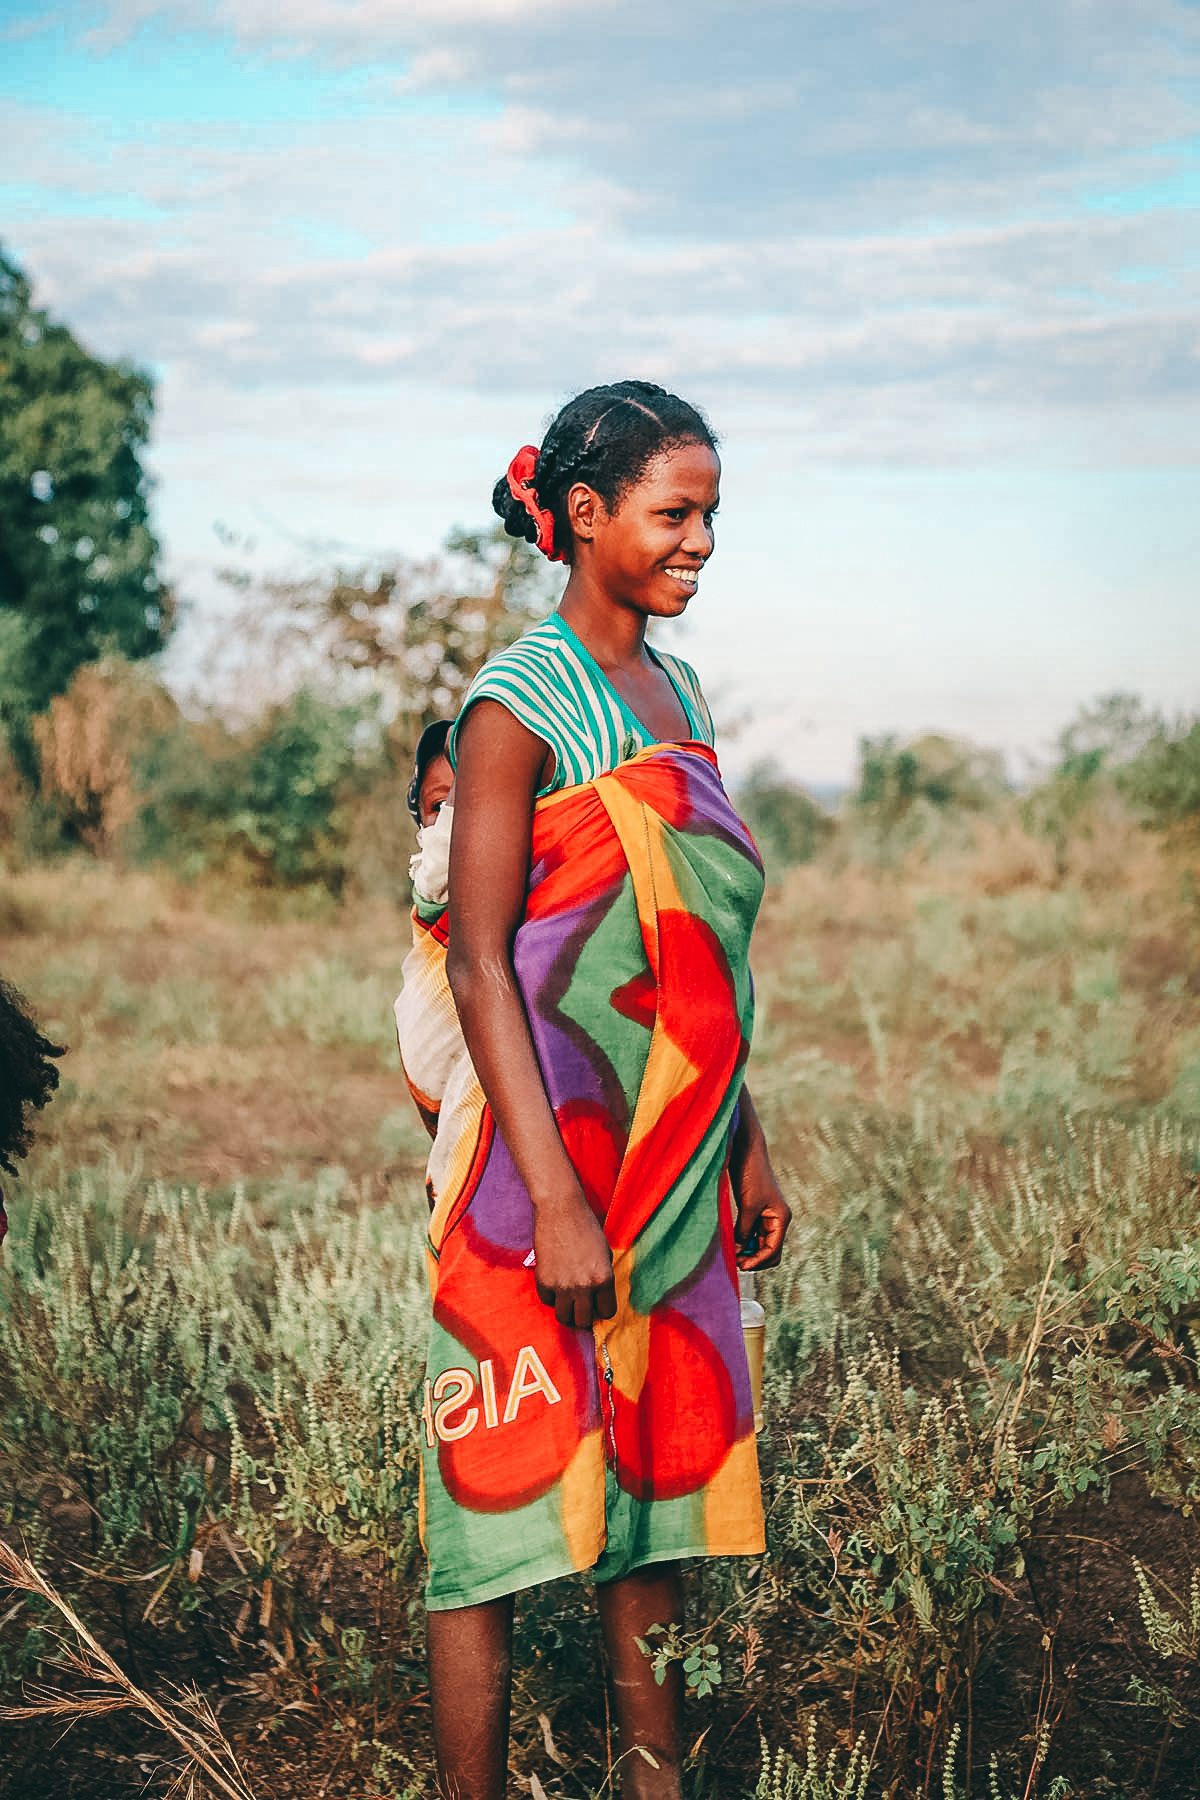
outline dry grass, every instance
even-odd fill
[[[1025,832],[1013,816],[980,819],[972,839],[931,856],[915,851],[896,869],[880,869],[831,854],[796,870],[768,896],[755,942],[758,1013],[752,1076],[784,1160],[802,1162],[812,1123],[851,1104],[947,1117],[978,1133],[1004,1132],[1015,1122],[1054,1108],[1191,1107],[1200,1015],[1200,913],[1188,897],[1187,872],[1163,844],[1121,816],[1105,838],[1070,845],[1064,878],[1046,844]]]
[[[206,1699],[197,1691],[181,1692],[171,1704],[141,1690],[97,1640],[72,1607],[30,1561],[0,1539],[0,1579],[10,1590],[36,1597],[59,1617],[70,1635],[60,1639],[63,1667],[89,1686],[72,1694],[59,1688],[30,1689],[33,1698],[23,1705],[0,1705],[0,1718],[14,1723],[41,1720],[70,1722],[130,1709],[143,1715],[183,1753],[169,1790],[168,1800],[201,1800],[207,1790],[231,1800],[256,1800]]]
[[[169,728],[178,715],[174,702],[145,668],[116,658],[80,668],[67,693],[54,696],[47,712],[36,720],[33,729],[39,753],[42,798],[77,828],[83,841],[102,855],[118,850],[142,803],[133,770],[137,747]]]
[[[39,1133],[69,1167],[92,1162],[107,1148],[167,1179],[219,1184],[294,1170],[302,1176],[330,1163],[406,1178],[420,1166],[423,1142],[399,1070],[390,1011],[410,930],[406,916],[380,902],[315,919],[260,915],[249,898],[223,909],[162,877],[114,869],[83,859],[11,875],[0,898],[0,970],[28,994],[52,1035],[68,1044],[61,1091]]]
[[[958,1218],[960,1186],[996,1200],[1005,1163],[996,1141],[1024,1142],[1067,1114],[1200,1113],[1200,917],[1179,856],[1120,817],[1057,855],[1001,812],[885,870],[855,860],[838,841],[768,894],[754,954],[760,1008],[751,1082],[798,1203],[791,1267],[773,1293],[792,1323],[777,1342],[777,1387],[804,1356],[828,1356],[857,1290],[892,1308],[904,1242],[879,1274],[899,1214],[931,1226]],[[202,891],[84,859],[16,872],[0,886],[0,970],[30,995],[51,1031],[71,1046],[25,1190],[53,1192],[59,1212],[86,1178],[57,1179],[51,1164],[78,1171],[112,1151],[131,1196],[149,1188],[133,1172],[193,1186],[249,1182],[245,1281],[288,1283],[256,1306],[271,1335],[244,1364],[249,1382],[311,1343],[318,1365],[295,1376],[321,1432],[333,1420],[351,1445],[374,1443],[356,1411],[377,1361],[364,1326],[360,1363],[345,1362],[378,1295],[397,1311],[421,1270],[404,1259],[420,1233],[423,1144],[395,1058],[389,1007],[410,933],[403,911],[366,899],[313,912],[229,887]],[[295,1538],[290,1582],[315,1582],[311,1642],[287,1640],[290,1616],[277,1599],[274,1639],[260,1644],[271,1738],[256,1745],[223,1715],[252,1779],[277,1794],[416,1792],[426,1764],[425,1723],[411,1612],[399,1609],[408,1671],[394,1715],[379,1715],[360,1669],[386,1638],[366,1575],[390,1594],[382,1559],[365,1559],[345,1503],[337,1513],[347,1551],[320,1503],[331,1464],[324,1437],[299,1420],[284,1449],[298,1516],[321,1513],[314,1541]],[[592,1625],[573,1599],[532,1596],[522,1618],[515,1757],[554,1793],[576,1791],[540,1758],[547,1705],[556,1738],[578,1756],[576,1787],[605,1767],[585,1693],[595,1698]],[[198,1305],[215,1256],[159,1217],[119,1232],[111,1196],[95,1215],[116,1244],[153,1243],[180,1292]],[[720,1767],[744,1771],[756,1757],[750,1689],[733,1697],[709,1748]],[[255,1576],[220,1562],[215,1517],[207,1522],[205,1582],[230,1584],[231,1652],[249,1666],[257,1647],[243,1636],[242,1587]],[[88,1507],[66,1523],[52,1494],[42,1520],[53,1555],[75,1555]],[[347,1168],[356,1185],[320,1208],[295,1180],[330,1164]],[[334,1368],[318,1326],[333,1296],[348,1322]],[[797,1612],[781,1640],[799,1668],[810,1644],[808,1614]],[[894,1325],[907,1349],[930,1327],[922,1300]],[[276,1225],[295,1234],[295,1257],[273,1262],[259,1252]],[[135,1278],[109,1286],[119,1312],[152,1266],[148,1248]],[[172,1626],[164,1612],[132,1630],[158,1645]],[[219,1240],[233,1209],[224,1198],[203,1228]],[[381,1174],[407,1203],[375,1210]],[[111,1685],[92,1695],[100,1709],[132,1703]],[[261,1494],[261,1514],[240,1521],[247,1534],[276,1516]],[[1048,1251],[1028,1279],[1033,1316]],[[789,1733],[804,1723],[796,1708],[770,1726]],[[185,1707],[175,1722],[202,1735],[203,1722]],[[1185,1205],[1172,1190],[1172,1218],[1187,1232]],[[923,1238],[904,1252],[914,1267],[927,1252]],[[99,1609],[119,1643],[112,1598]],[[1168,1242],[1157,1223],[1144,1239],[1151,1249]],[[32,1386],[27,1358],[17,1380],[22,1395]],[[52,1400],[44,1412],[57,1421],[70,1409]],[[321,1620],[337,1606],[339,1639]],[[283,1562],[270,1578],[284,1594]]]
[[[1116,812],[1069,845],[1062,876],[1046,843],[1024,831],[1014,813],[983,818],[933,855],[917,850],[890,871],[851,860],[838,844],[768,893],[755,948],[759,1014],[752,1073],[784,1162],[800,1162],[812,1123],[849,1105],[935,1109],[985,1132],[1039,1107],[1184,1104],[1200,1085],[1200,916],[1183,895],[1184,870],[1162,843]],[[398,1067],[389,1009],[410,935],[406,916],[385,902],[360,900],[307,918],[247,892],[186,889],[164,877],[79,860],[13,873],[0,893],[0,969],[32,997],[52,1033],[68,1044],[63,1086],[41,1133],[69,1167],[92,1161],[107,1147],[163,1178],[216,1185],[336,1164],[403,1184],[417,1181],[424,1148]]]

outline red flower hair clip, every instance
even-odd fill
[[[509,491],[524,507],[537,526],[536,546],[551,561],[565,561],[563,553],[555,549],[553,516],[549,510],[539,506],[533,486],[539,453],[534,446],[526,445],[519,450],[511,461],[507,473]]]

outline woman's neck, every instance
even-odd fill
[[[636,609],[616,603],[576,568],[570,576],[557,611],[603,670],[624,669],[632,671],[646,666],[645,636],[648,618]]]

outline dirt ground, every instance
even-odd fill
[[[1186,1599],[1187,1572],[1200,1562],[1200,1524],[1147,1495],[1140,1475],[1118,1475],[1108,1504],[1092,1493],[1043,1525],[1028,1549],[1025,1577],[1002,1598],[996,1631],[982,1649],[973,1684],[969,1741],[959,1746],[958,1793],[987,1797],[989,1759],[998,1756],[1005,1799],[1028,1770],[1040,1732],[1049,1731],[1049,1750],[1036,1792],[1046,1796],[1055,1777],[1066,1778],[1072,1800],[1194,1800],[1200,1793],[1200,1671],[1195,1662],[1164,1663],[1149,1652],[1138,1612],[1131,1558],[1138,1557],[1159,1587]],[[300,1673],[275,1671],[251,1645],[238,1657],[211,1624],[187,1631],[142,1625],[114,1588],[107,1611],[105,1637],[124,1665],[155,1688],[197,1682],[208,1694],[256,1795],[269,1800],[392,1800],[429,1761],[429,1699],[419,1661],[402,1663],[390,1708],[317,1697]],[[768,1627],[769,1654],[749,1684],[733,1682],[713,1701],[690,1701],[689,1743],[704,1735],[703,1764],[694,1765],[697,1800],[751,1800],[757,1779],[760,1727],[773,1745],[797,1738],[814,1708],[823,1740],[846,1736],[846,1699],[808,1683],[803,1631]],[[134,1715],[122,1713],[61,1728],[57,1722],[5,1726],[0,1741],[0,1800],[123,1800],[166,1795],[173,1775],[170,1743]],[[517,1690],[511,1791],[529,1793],[532,1772],[547,1795],[583,1800],[600,1789],[606,1751],[601,1681],[586,1698],[576,1677],[545,1728]],[[358,1584],[357,1604],[365,1620],[375,1603],[377,1573],[368,1566],[337,1580]],[[1159,1691],[1175,1718],[1133,1699],[1131,1676]],[[931,1792],[941,1792],[942,1771],[935,1763]],[[389,1766],[373,1776],[382,1748]],[[855,1727],[873,1732],[869,1713]],[[356,1598],[342,1592],[340,1613]]]

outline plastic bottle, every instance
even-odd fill
[[[763,1428],[762,1393],[764,1360],[765,1310],[755,1297],[755,1282],[753,1271],[740,1271],[739,1276],[740,1314],[750,1378],[755,1431],[760,1432]]]

